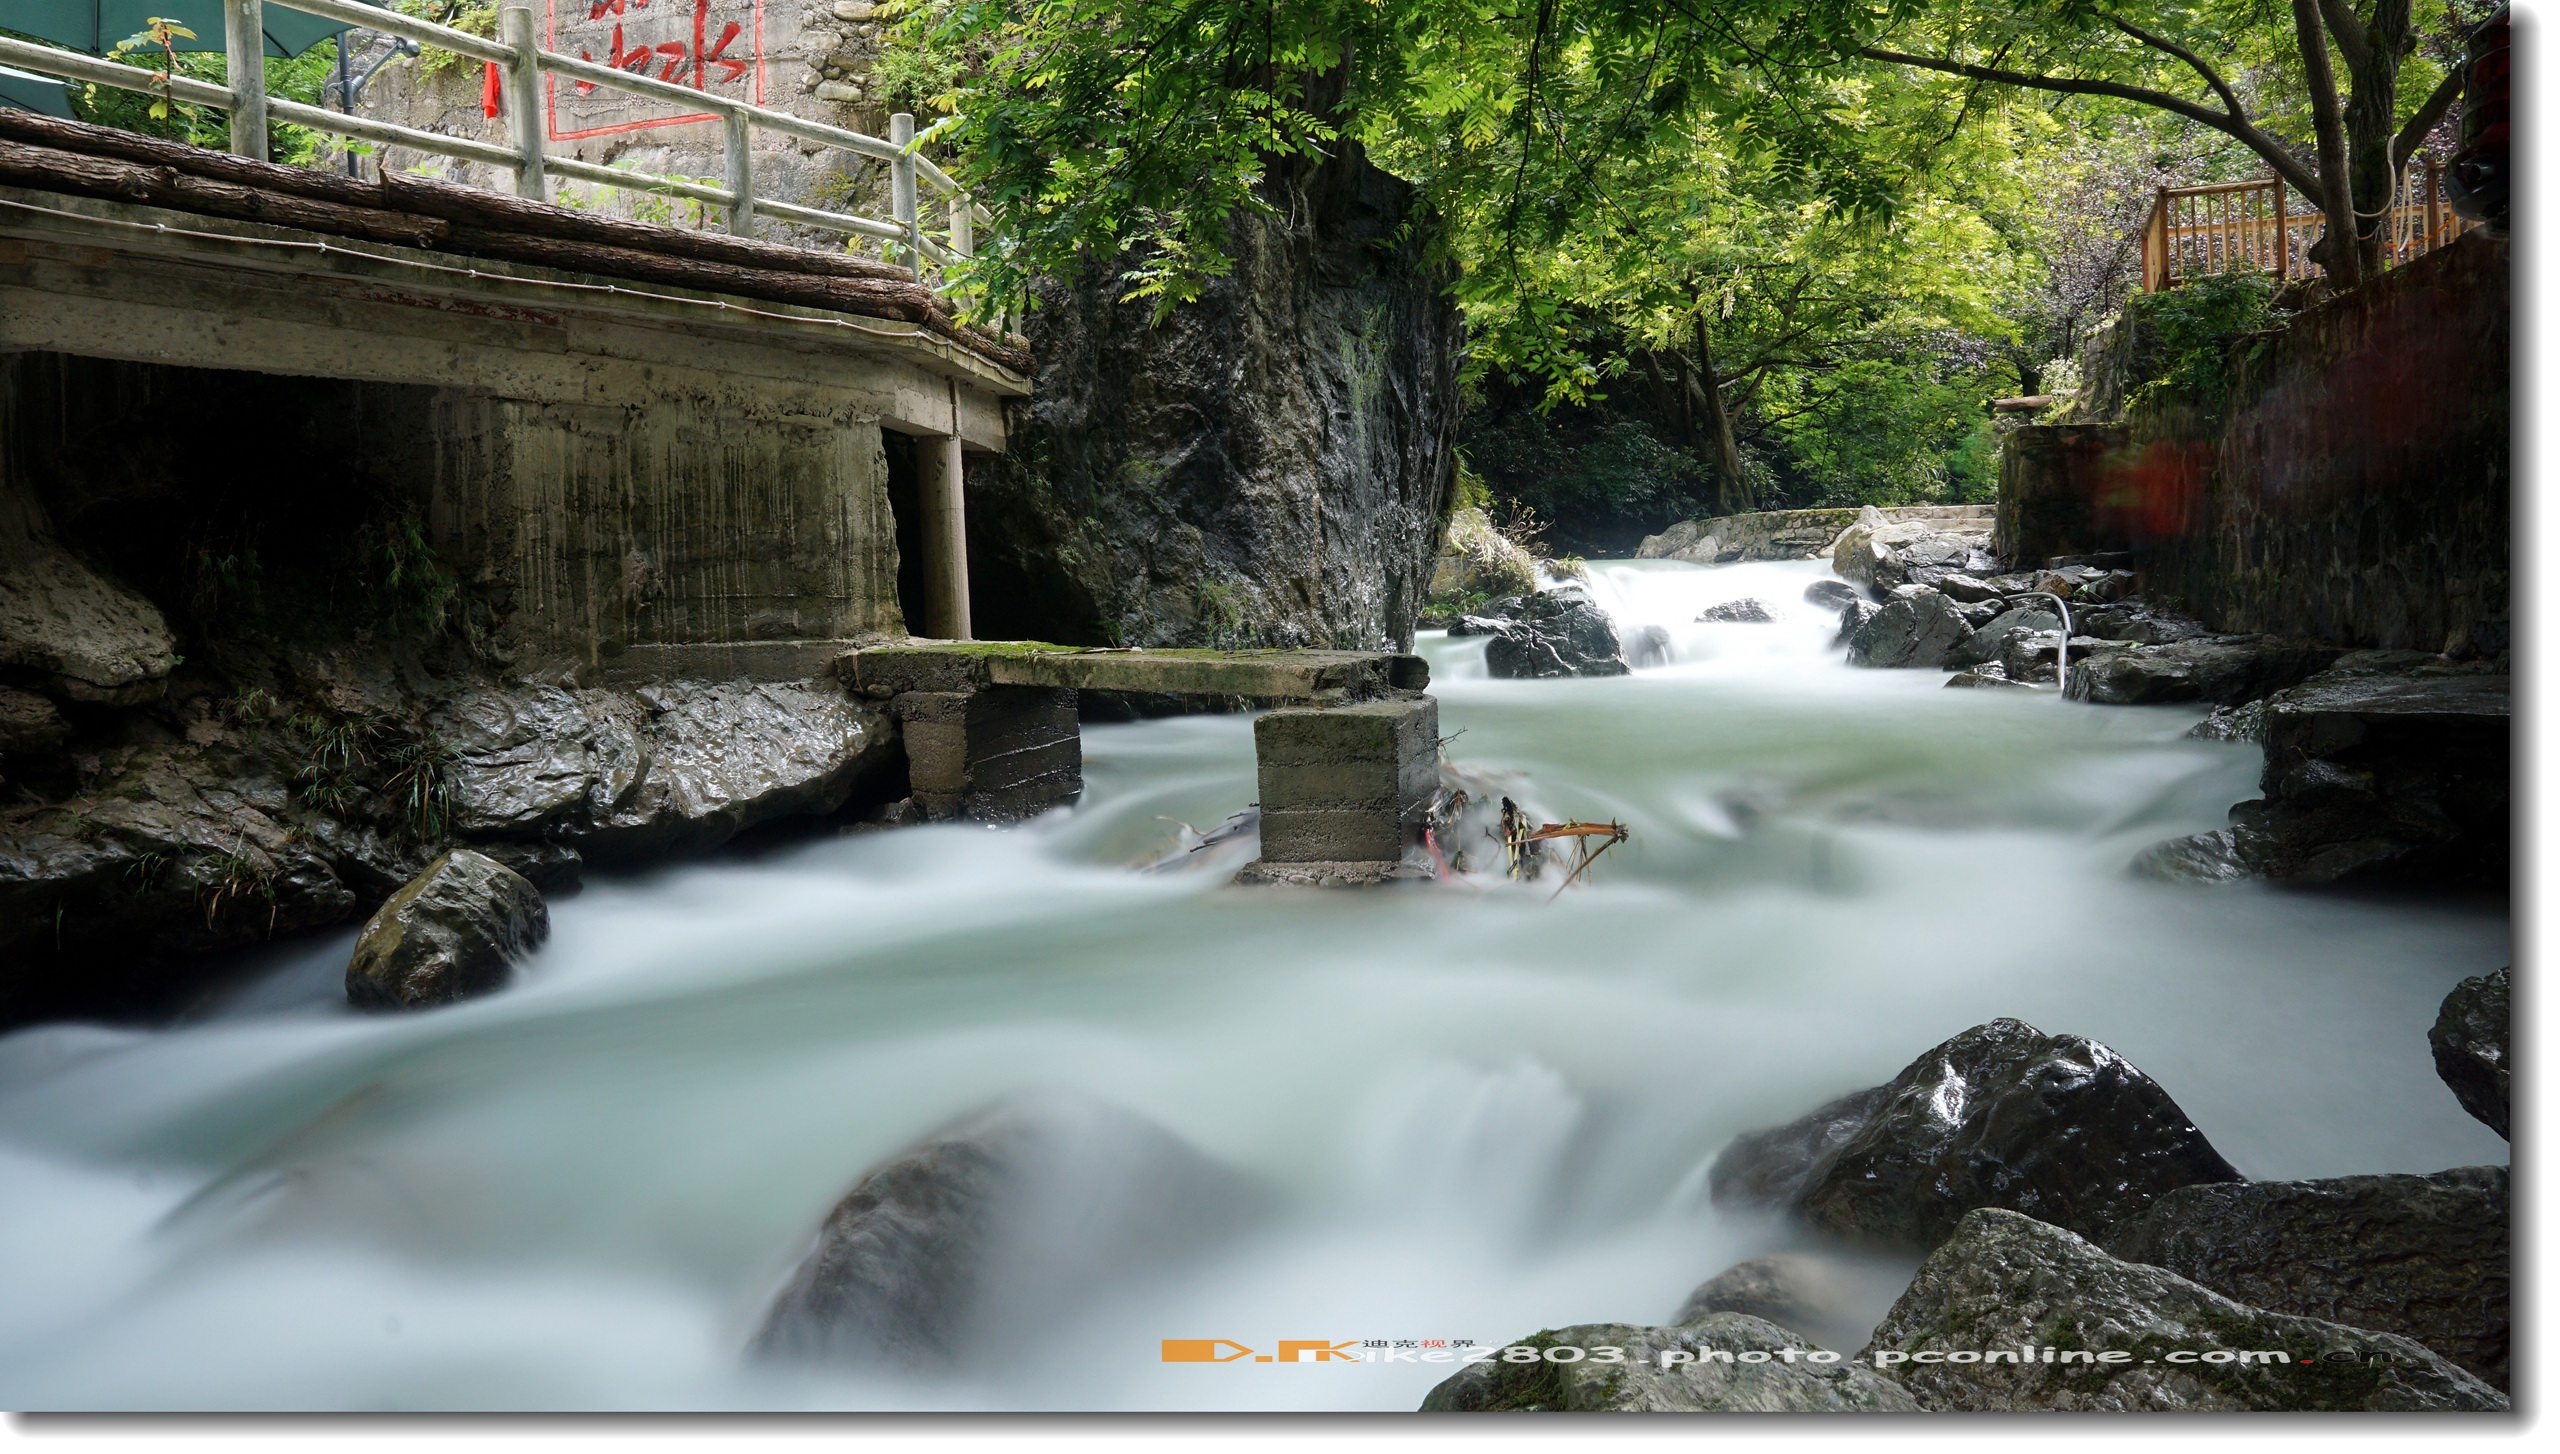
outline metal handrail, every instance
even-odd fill
[[[53,77],[157,95],[230,113],[230,151],[266,161],[269,117],[308,129],[510,169],[520,196],[549,201],[549,175],[688,198],[726,208],[729,231],[747,236],[758,214],[883,242],[920,282],[934,265],[945,270],[974,256],[977,227],[994,221],[946,171],[918,153],[911,115],[892,116],[893,138],[884,139],[545,49],[537,42],[531,9],[511,4],[500,11],[500,37],[492,39],[357,0],[289,0],[294,9],[495,65],[505,84],[511,141],[501,145],[323,109],[265,94],[262,0],[226,0],[226,86],[217,86],[48,45],[0,38],[0,62]],[[708,112],[722,124],[725,176],[720,184],[612,167],[546,153],[540,80],[544,73]],[[879,161],[890,167],[892,216],[884,219],[814,207],[757,194],[751,144],[759,129]],[[940,199],[945,220],[939,236],[926,230],[917,203],[921,191]]]

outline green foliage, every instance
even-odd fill
[[[445,566],[425,536],[423,522],[413,509],[386,513],[372,522],[373,549],[379,553],[378,573],[373,579],[378,619],[393,636],[424,640],[439,637],[454,623],[461,586],[459,579]]]
[[[483,38],[496,38],[500,0],[394,0],[390,8],[419,19],[427,20]],[[456,52],[423,46],[413,63],[422,82],[448,72],[476,74],[480,64]]]
[[[2274,325],[2273,283],[2264,276],[2236,274],[2200,278],[2175,288],[2134,300],[2147,339],[2140,365],[2144,381],[2128,393],[2127,408],[2185,405],[2218,416],[2233,383],[2234,348],[2244,337]]]
[[[306,709],[288,714],[281,725],[298,763],[294,783],[298,798],[313,810],[334,818],[373,818],[424,846],[438,843],[450,833],[455,805],[454,755],[449,745],[418,721],[405,721],[377,713],[332,714]]]
[[[93,84],[71,90],[72,110],[79,120],[220,150],[228,147],[229,127],[227,112],[170,100],[164,92],[135,92]],[[175,36],[158,36],[148,29],[117,44],[109,58],[155,72],[218,85],[226,83],[226,59],[221,52],[169,51],[166,41],[191,37],[184,27],[170,26]],[[317,106],[334,70],[337,42],[332,39],[291,58],[265,57],[266,87],[271,96]],[[279,162],[307,166],[333,141],[310,129],[272,119],[269,126],[269,155]]]

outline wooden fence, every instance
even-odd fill
[[[2144,291],[2158,292],[2197,277],[2237,273],[2268,273],[2280,280],[2316,272],[2308,252],[2324,231],[2325,216],[2307,205],[2278,178],[2160,190],[2141,232]],[[2384,266],[2399,266],[2451,241],[2470,225],[2455,214],[2446,197],[2440,165],[2431,158],[2410,163],[2385,224]]]
[[[517,4],[501,9],[497,38],[479,36],[355,0],[289,0],[294,10],[405,39],[499,68],[509,137],[505,145],[336,112],[267,95],[264,82],[262,0],[226,0],[226,84],[219,86],[51,46],[0,38],[0,63],[62,79],[119,88],[229,112],[231,152],[265,161],[270,118],[330,134],[505,168],[513,173],[518,195],[548,201],[553,176],[684,198],[723,207],[730,232],[750,236],[760,216],[881,242],[885,256],[922,280],[948,285],[947,267],[972,256],[977,227],[992,220],[947,173],[921,154],[912,116],[892,116],[890,137],[880,138],[718,96],[692,87],[541,48],[531,9]],[[715,116],[723,130],[725,174],[722,184],[613,167],[545,153],[544,76],[566,83],[625,92]],[[799,205],[760,190],[750,144],[759,128],[879,163],[889,169],[891,217],[878,218]]]

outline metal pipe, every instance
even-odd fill
[[[2067,695],[2068,650],[2073,630],[2068,602],[2058,594],[2047,591],[2033,591],[2019,594],[2051,600],[2060,614],[2062,629],[2057,651],[2056,684],[2058,695]]]

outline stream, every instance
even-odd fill
[[[0,1404],[14,1409],[1412,1409],[1447,1366],[1160,1363],[1164,1338],[1501,1341],[1581,1321],[1666,1322],[1692,1286],[1745,1256],[1808,1242],[1774,1220],[1707,1207],[1704,1168],[1727,1139],[1889,1077],[1938,1040],[1999,1015],[2104,1040],[2159,1079],[2232,1162],[2254,1178],[2435,1170],[2507,1157],[2435,1077],[2425,1032],[2455,982],[2508,962],[2508,923],[2490,911],[2137,881],[2123,867],[2147,843],[2212,827],[2256,786],[2257,748],[2187,740],[2198,710],[2094,708],[2043,692],[1946,690],[1939,671],[1857,671],[1829,647],[1834,614],[1800,599],[1822,566],[1597,562],[1592,589],[1622,623],[1668,626],[1678,660],[1622,678],[1521,682],[1486,677],[1482,641],[1424,635],[1449,755],[1547,815],[1625,822],[1633,834],[1566,892],[1490,881],[1336,893],[1230,887],[1250,842],[1195,853],[1179,872],[1131,872],[1253,800],[1251,719],[1216,715],[1086,727],[1087,794],[1077,808],[1007,832],[959,824],[856,834],[610,878],[553,904],[553,938],[498,996],[409,1018],[357,1015],[339,987],[353,931],[277,946],[251,977],[166,1025],[45,1025],[0,1038]],[[1125,1277],[930,1379],[758,1366],[740,1353],[825,1212],[864,1169],[998,1096],[1063,1090],[1132,1108],[1277,1189],[1278,1208],[1180,1269]],[[1881,1316],[1914,1260],[1853,1261],[1861,1318]],[[1689,625],[1702,606],[1750,595],[1777,623]]]

